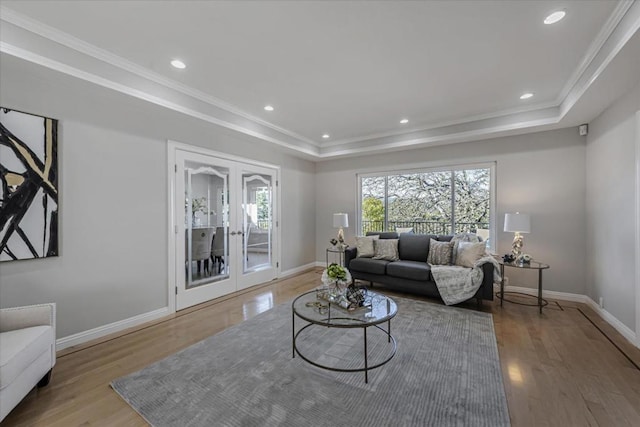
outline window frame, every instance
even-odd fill
[[[450,164],[433,166],[425,165],[412,166],[405,169],[397,169],[360,172],[356,173],[356,228],[358,236],[362,230],[362,181],[364,178],[377,177],[387,177],[394,175],[439,172],[453,172],[468,169],[489,169],[490,173],[489,181],[490,201],[490,214],[489,218],[490,240],[490,244],[489,249],[491,253],[496,254],[497,230],[497,211],[496,182],[497,162],[491,160],[490,162]],[[385,226],[388,221],[388,213],[387,198],[385,195]],[[455,189],[452,185],[452,193]]]

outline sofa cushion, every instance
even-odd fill
[[[431,274],[431,267],[425,262],[402,260],[390,263],[387,267],[387,275],[400,278],[421,281],[432,281]]]
[[[374,241],[374,245],[375,253],[372,259],[379,259],[391,261],[395,261],[399,259],[398,254],[398,239],[379,239]]]
[[[435,235],[418,234],[406,233],[400,235],[398,247],[399,257],[402,260],[418,261],[425,262],[428,255],[430,238],[435,238]]]
[[[398,237],[399,237],[397,232],[368,232],[367,231],[366,236],[371,236],[378,235],[380,239],[398,239]]]
[[[427,259],[427,262],[432,265],[449,265],[451,264],[454,242],[442,242],[431,239],[429,246],[429,251]]]
[[[379,236],[375,235],[373,236],[364,236],[366,237],[359,236],[355,238],[356,240],[357,258],[364,257],[370,258],[373,257],[375,253],[374,244],[374,240],[379,239]]]
[[[13,382],[17,376],[21,373],[44,352],[51,352],[51,346],[54,341],[52,326],[34,326],[0,333],[0,389],[3,389]]]
[[[390,262],[386,260],[379,260],[368,258],[358,258],[351,260],[349,266],[349,270],[373,274],[377,274],[384,275],[386,271],[386,267]]]

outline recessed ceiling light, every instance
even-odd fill
[[[270,105],[266,105],[264,108],[264,110],[269,111],[274,111],[274,107]]]
[[[322,138],[326,139],[330,138],[330,135],[325,133],[325,134],[322,135]]]
[[[548,25],[556,23],[563,19],[567,13],[563,10],[559,10],[552,13],[548,16],[545,18],[543,22]]]
[[[176,68],[181,69],[187,68],[186,67],[185,63],[180,60],[176,59],[175,59],[171,61],[171,65]]]
[[[520,99],[523,100],[528,99],[532,97],[533,97],[533,93],[528,93],[530,92],[526,93],[525,93],[520,96]]]
[[[405,118],[406,119],[401,119],[400,122],[402,124],[406,124],[410,121],[409,120]]]

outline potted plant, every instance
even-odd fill
[[[352,282],[352,277],[347,269],[335,263],[332,263],[324,270],[321,278],[322,282],[328,289],[329,296],[335,299],[339,298],[344,295],[348,287]]]

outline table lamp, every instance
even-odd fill
[[[522,254],[523,241],[523,237],[520,233],[530,233],[530,216],[527,214],[522,214],[518,212],[514,213],[505,213],[504,232],[513,232],[515,233],[512,245],[512,254],[515,260]]]
[[[333,213],[333,228],[339,228],[337,236],[337,239],[340,244],[344,244],[344,232],[343,227],[348,228],[348,213]]]

